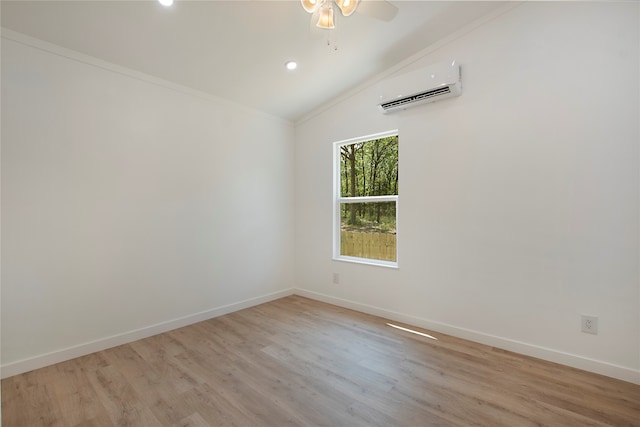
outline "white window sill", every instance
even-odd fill
[[[399,268],[397,262],[378,260],[366,258],[362,258],[345,256],[334,256],[333,259],[335,261],[339,261],[355,263],[389,268],[395,268],[395,269]]]

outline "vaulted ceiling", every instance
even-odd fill
[[[252,107],[293,122],[353,87],[497,8],[503,2],[465,1],[391,1],[398,10],[394,18],[387,22],[363,13],[378,6],[375,0],[364,0],[359,11],[349,17],[337,16],[336,30],[315,30],[310,24],[310,17],[298,0],[278,1],[194,1],[176,0],[172,7],[164,7],[155,0],[132,1],[1,1],[2,27],[175,83]],[[284,63],[294,59],[300,66],[294,71],[285,70]]]

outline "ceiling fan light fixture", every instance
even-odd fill
[[[306,12],[312,13],[315,12],[321,2],[318,0],[301,0],[302,5]]]
[[[333,10],[330,5],[327,7],[323,7],[320,11],[319,18],[316,26],[320,28],[327,29],[335,29],[334,19],[334,15]]]
[[[358,5],[360,0],[335,0],[336,3],[344,16],[350,16],[356,9]]]

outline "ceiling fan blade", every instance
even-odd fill
[[[361,0],[357,8],[357,12],[386,22],[391,21],[396,15],[398,11],[397,7],[389,2],[384,0]]]
[[[327,30],[320,28],[316,25],[318,21],[320,16],[319,11],[316,10],[311,16],[310,20],[309,33],[309,39],[320,39],[325,35]]]

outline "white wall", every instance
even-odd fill
[[[374,85],[364,89],[296,126],[296,284],[303,294],[441,331],[640,383],[639,189],[639,20],[639,3],[532,2],[510,9],[476,28],[464,30],[435,49],[426,49],[408,69],[456,58],[463,66],[463,96],[385,116],[375,110],[377,95]],[[399,270],[332,261],[332,142],[398,128],[400,141]],[[595,336],[580,332],[580,313],[599,316],[599,334]],[[332,272],[340,273],[340,285],[332,285]]]
[[[2,359],[5,376],[290,293],[293,282],[293,126],[278,119],[222,101],[209,98],[51,46],[13,36],[2,40]]]

